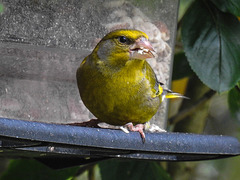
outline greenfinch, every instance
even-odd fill
[[[81,98],[86,107],[97,117],[99,121],[114,125],[123,126],[121,125],[129,124],[129,130],[134,131],[139,131],[142,137],[145,138],[141,124],[148,122],[158,110],[159,107],[164,98],[170,98],[183,97],[182,95],[166,90],[161,87],[162,84],[158,81],[153,70],[146,60],[148,58],[154,58],[154,50],[151,44],[148,40],[148,36],[143,32],[136,30],[119,29],[111,32],[101,39],[92,52],[92,53],[85,58],[78,69],[76,74],[78,86]]]

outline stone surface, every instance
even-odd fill
[[[20,1],[4,0],[2,2],[4,8],[0,16],[0,116],[4,117],[37,121],[62,123],[79,122],[86,121],[94,117],[85,107],[80,99],[76,83],[75,74],[77,68],[85,56],[89,54],[100,39],[108,32],[115,29],[124,28],[137,29],[146,32],[156,52],[156,58],[148,60],[156,72],[158,79],[168,87],[170,77],[172,52],[175,36],[177,13],[177,1],[126,1],[122,0],[114,1],[64,1],[24,0]],[[165,121],[167,113],[167,102],[164,102],[152,121],[161,127],[165,127]]]

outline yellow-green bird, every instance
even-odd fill
[[[154,51],[152,46],[148,40],[148,36],[143,32],[136,30],[119,29],[108,33],[96,46],[92,53],[84,59],[77,71],[77,78],[78,86],[81,98],[86,107],[101,121],[113,125],[123,125],[128,124],[129,129],[133,131],[139,131],[143,138],[145,138],[142,124],[148,122],[154,115],[157,111],[164,97],[169,98],[183,97],[182,95],[163,89],[153,70],[145,59],[154,57],[152,52]]]

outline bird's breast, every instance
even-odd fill
[[[84,72],[85,70],[79,72],[79,88],[81,97],[84,103],[91,112],[97,117],[105,122],[112,124],[121,124],[126,122],[124,121],[133,122],[138,122],[140,123],[148,121],[156,112],[160,104],[160,99],[157,97],[153,99],[153,88],[151,84],[146,76],[141,69],[133,68],[127,68],[120,71],[113,73],[102,73],[96,69],[88,71],[92,73],[88,73]]]

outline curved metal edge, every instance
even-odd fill
[[[127,134],[119,130],[104,129],[96,128],[90,128],[65,125],[51,124],[19,120],[0,118],[0,136],[16,138],[17,139],[23,139],[35,141],[47,142],[70,145],[91,147],[112,149],[154,152],[176,153],[201,154],[210,154],[233,155],[240,155],[240,144],[236,138],[227,136],[205,135],[178,133],[146,133],[146,142],[143,144],[139,134],[132,132]]]

